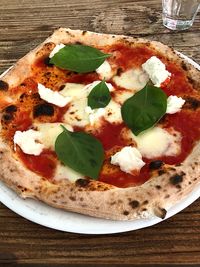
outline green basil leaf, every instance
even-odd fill
[[[93,109],[99,108],[103,108],[103,107],[107,106],[111,99],[110,91],[105,82],[105,80],[103,80],[94,87],[91,91],[88,96],[88,106],[89,106]]]
[[[85,73],[94,71],[104,62],[106,58],[111,56],[109,54],[105,54],[99,50],[95,48],[88,46],[76,44],[74,45],[67,45],[63,48],[58,51],[50,60],[50,62],[58,67],[72,71],[74,71],[80,73]]]
[[[133,96],[125,101],[122,107],[121,111],[123,120],[132,131],[136,135],[145,130],[151,127],[160,120],[162,116],[166,113],[167,103],[167,97],[165,93],[159,88],[149,84],[147,84],[143,89],[138,92]]]
[[[61,125],[64,130],[57,138],[55,144],[55,151],[60,161],[65,165],[82,174],[91,177],[89,178],[97,179],[103,163],[104,157],[104,152],[101,142],[91,135],[84,132],[72,132],[68,131],[65,127]]]

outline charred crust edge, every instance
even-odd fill
[[[80,187],[86,187],[90,184],[90,180],[86,179],[79,179],[76,181],[76,185]]]
[[[133,200],[129,202],[129,204],[133,209],[138,208],[140,203],[138,202],[140,201],[134,200]]]
[[[182,172],[181,174],[176,174],[170,177],[170,183],[175,186],[180,185],[180,182],[181,184],[183,180],[183,176],[186,174]]]
[[[0,80],[0,91],[6,91],[10,88],[9,87],[8,83],[2,80]]]

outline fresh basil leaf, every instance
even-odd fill
[[[104,157],[104,152],[101,142],[91,135],[84,132],[72,132],[68,131],[65,127],[61,125],[64,130],[57,138],[55,144],[55,151],[60,161],[65,165],[82,174],[91,177],[89,178],[97,179],[103,163]]]
[[[162,116],[166,113],[167,103],[167,97],[165,93],[159,88],[149,84],[148,83],[145,87],[130,98],[126,100],[122,107],[121,112],[123,120],[132,131],[136,135],[145,130],[151,127],[160,120]]]
[[[105,82],[105,80],[103,80],[94,87],[91,91],[88,96],[88,107],[89,105],[92,109],[101,108],[105,108],[103,107],[107,106],[111,99],[110,91]]]
[[[104,62],[106,58],[111,56],[108,54],[106,54],[95,48],[88,46],[76,44],[72,45],[67,45],[63,48],[61,49],[51,58],[50,63],[55,65],[58,67],[72,71],[74,71],[80,73],[85,73],[94,71]]]

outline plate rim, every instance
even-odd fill
[[[60,209],[57,209],[50,206],[37,200],[29,199],[23,199],[16,194],[13,190],[7,187],[4,183],[0,181],[0,202],[8,208],[20,216],[30,221],[48,228],[65,232],[80,234],[98,235],[107,234],[113,234],[127,232],[145,228],[155,225],[173,216],[181,211],[190,205],[200,197],[200,183],[191,191],[189,195],[168,210],[167,215],[165,219],[161,219],[156,217],[145,219],[140,219],[129,221],[116,221],[98,218],[71,212]],[[42,213],[38,218],[36,211],[33,207],[35,205],[40,208],[43,207],[50,210],[65,214],[68,217],[72,216],[72,219],[78,217],[78,221],[84,218],[84,220],[92,221],[99,226],[99,223],[109,226],[105,231],[105,229],[101,230],[99,228],[88,229],[83,227],[81,230],[77,230],[72,227],[68,226],[51,225],[53,223],[49,222],[47,217],[42,218]],[[196,68],[200,70],[200,65],[192,59],[185,55],[177,51],[175,52],[185,59]],[[0,78],[4,76],[13,66],[12,66],[0,75]],[[16,207],[14,203],[17,200],[22,204]],[[4,192],[9,199],[4,198]],[[113,226],[119,225],[119,226],[112,228],[112,224]],[[24,207],[26,211],[22,211]],[[22,209],[21,211],[20,206]]]

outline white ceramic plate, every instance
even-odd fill
[[[88,234],[108,234],[117,233],[140,229],[154,225],[162,221],[162,219],[156,217],[149,219],[140,219],[133,221],[115,221],[96,218],[74,213],[68,212],[58,209],[49,206],[39,201],[30,199],[23,200],[14,192],[8,188],[0,181],[0,200],[3,204],[16,213],[25,218],[31,221],[44,226],[55,229],[68,232]],[[187,207],[197,199],[199,198],[200,194],[200,185],[198,185],[186,198],[179,203],[173,206],[167,213],[166,219],[176,214],[182,210]],[[192,64],[197,68],[200,69],[199,65],[184,55],[180,54],[180,55],[188,60]]]

